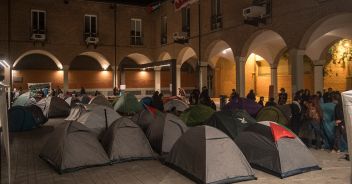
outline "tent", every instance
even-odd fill
[[[279,124],[268,121],[263,121],[252,125],[244,130],[246,131],[239,134],[235,140],[236,143],[246,157],[250,164],[254,167],[283,178],[294,175],[314,170],[320,169],[316,160],[308,149],[297,136],[287,129]]]
[[[59,125],[55,129],[46,143],[45,143],[39,156],[46,161],[51,165],[60,173],[68,172],[78,170],[84,168],[101,165],[109,164],[110,161],[103,148],[98,140],[95,135],[90,132],[90,130],[83,125],[79,123],[75,122],[67,122]]]
[[[332,149],[334,145],[335,139],[335,125],[336,127],[335,118],[335,108],[336,104],[332,103],[322,103],[320,105],[323,112],[323,119],[322,126],[323,132],[325,135],[325,140],[324,140],[326,148],[328,149]]]
[[[151,105],[153,100],[152,99],[151,97],[147,96],[148,97],[143,97],[140,101],[141,104],[144,105],[150,106]]]
[[[187,176],[198,183],[214,184],[229,183],[251,180],[255,179],[254,173],[246,159],[232,139],[218,129],[207,126],[198,126],[190,129],[181,137],[177,141],[167,157],[165,161],[167,165],[186,175]]]
[[[128,115],[140,112],[143,108],[141,104],[139,103],[137,99],[133,94],[129,93],[124,93],[118,100],[115,104],[113,109],[120,113]]]
[[[69,97],[65,99],[66,103],[67,103],[71,106],[69,107],[73,107],[78,103],[80,103],[80,100],[77,98],[73,97]]]
[[[201,105],[200,104],[198,105],[192,106],[181,114],[180,117],[187,125],[188,126],[194,126],[203,124],[207,119],[211,117],[211,116],[215,111],[211,108],[207,106]]]
[[[149,106],[143,106],[146,108],[132,118],[133,121],[141,127],[144,132],[148,129],[149,125],[155,122],[162,122],[165,118],[165,114],[153,107]]]
[[[70,107],[66,102],[66,101],[58,97],[50,96],[52,97],[47,97],[45,100],[45,106],[43,110],[44,115],[48,118],[65,117],[66,117],[69,115],[70,111]]]
[[[85,106],[85,105],[79,103],[77,104],[70,109],[70,113],[68,117],[64,120],[71,121],[76,121],[80,116],[86,112],[87,112],[87,110]]]
[[[83,124],[87,127],[93,132],[99,135],[105,130],[115,121],[121,117],[119,114],[112,109],[108,107],[100,105],[91,105],[87,107],[87,112],[81,115],[76,121]]]
[[[9,115],[9,130],[12,132],[17,132],[29,130],[38,127],[43,124],[47,121],[47,119],[43,114],[40,108],[34,105],[30,105],[32,106],[15,106],[10,109],[8,113]]]
[[[110,102],[104,97],[106,96],[100,95],[94,97],[90,100],[89,104],[103,105],[104,106],[112,108],[112,106]]]
[[[291,104],[286,104],[284,105],[278,105],[277,108],[278,108],[282,111],[289,121],[290,123],[291,121],[292,115],[291,108]]]
[[[146,134],[149,141],[154,150],[160,154],[164,154],[169,152],[175,143],[178,139],[180,137],[186,132],[188,128],[180,118],[172,114],[168,113],[162,118],[157,118],[155,122],[151,123],[148,128]]]
[[[123,117],[114,122],[107,131],[102,139],[102,144],[107,153],[109,158],[114,162],[120,162],[134,160],[153,159],[154,157],[153,151],[148,141],[140,127],[130,120],[130,119]]]
[[[170,112],[171,111],[175,108],[176,111],[178,111],[182,112],[189,108],[189,105],[182,101],[177,99],[173,99],[171,100],[170,100],[164,104],[164,109],[166,112]]]
[[[260,109],[263,107],[254,101],[244,98],[238,98],[240,99],[235,99],[230,101],[230,102],[225,105],[224,110],[242,109],[247,111],[252,117],[255,117]]]
[[[230,138],[234,140],[240,132],[242,132],[244,129],[252,124],[256,123],[256,120],[249,115],[245,110],[241,110],[237,109],[238,110],[234,110],[220,111],[216,112],[207,120],[206,125],[208,125],[217,128],[227,134]]]
[[[13,102],[12,106],[28,106],[32,105],[36,103],[36,100],[30,96],[30,92],[25,92],[27,93],[24,93],[16,98],[17,99]]]
[[[276,122],[282,125],[288,126],[289,124],[289,120],[283,112],[283,111],[278,108],[278,107],[273,106],[269,106],[261,109],[258,113],[256,117],[256,119],[258,122],[261,121],[271,121]]]

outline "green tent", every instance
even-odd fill
[[[222,131],[228,135],[231,139],[235,139],[239,133],[243,131],[244,129],[252,124],[256,124],[256,120],[249,115],[245,110],[241,110],[237,109],[236,110],[232,110],[220,111],[216,112],[207,120],[206,125],[212,126]]]
[[[192,106],[183,112],[180,116],[180,117],[187,125],[188,126],[194,126],[201,125],[209,118],[210,118],[215,111],[211,108],[207,106],[201,105],[194,105],[196,106]]]
[[[280,109],[277,107],[273,106],[269,106],[261,109],[258,113],[256,117],[256,119],[258,122],[263,121],[270,121],[278,123],[282,125],[288,126],[289,125],[289,121],[288,117],[286,117],[285,113]]]
[[[35,104],[36,104],[36,103],[35,99],[31,97],[31,93],[29,92],[25,92],[27,93],[24,93],[18,97],[16,99],[13,103],[12,106],[29,106]]]
[[[139,103],[137,99],[133,94],[129,93],[126,93],[122,95],[115,104],[114,106],[114,110],[122,114],[129,115],[139,112],[143,109],[141,104]]]

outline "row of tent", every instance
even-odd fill
[[[149,106],[131,118],[117,117],[107,121],[107,116],[111,116],[115,111],[107,111],[108,107],[96,106],[90,108],[75,121],[66,122],[56,129],[39,156],[52,165],[61,173],[88,167],[141,159],[162,159],[164,163],[189,177],[199,183],[223,183],[236,182],[255,179],[254,172],[251,168],[252,166],[276,175],[282,178],[312,170],[320,169],[314,157],[297,136],[279,124],[272,122],[258,122],[243,110],[231,111],[222,111],[213,113],[204,126],[187,127],[181,118],[169,113],[163,113]],[[95,112],[86,120],[91,120],[91,124],[87,122],[77,122],[80,118],[90,112]],[[93,120],[95,116],[106,117]],[[154,151],[162,156],[157,157]]]

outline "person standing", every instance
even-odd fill
[[[262,106],[263,108],[264,106],[264,98],[265,97],[261,96],[259,102],[258,100],[258,104]]]
[[[256,94],[255,94],[253,89],[251,89],[249,93],[248,93],[246,97],[248,97],[246,98],[254,101],[256,101]]]
[[[319,101],[316,96],[313,96],[306,101],[306,105],[307,109],[306,113],[304,115],[305,119],[309,125],[309,126],[313,132],[315,139],[315,148],[320,150],[321,146],[323,135],[321,127],[321,123],[323,119],[323,115],[322,110],[321,110]],[[312,145],[312,136],[309,136],[308,139],[308,146],[311,147]]]
[[[279,95],[277,96],[279,96],[278,103],[279,105],[283,105],[286,104],[287,100],[287,95],[288,97],[287,93],[286,93],[284,88],[281,88],[280,91]]]
[[[195,87],[190,95],[190,100],[189,100],[191,104],[198,104],[200,92],[198,88],[196,87]]]
[[[332,95],[333,103],[335,103],[336,104],[335,109],[335,121],[336,125],[335,132],[335,139],[333,149],[338,152],[341,151],[345,151],[341,149],[340,145],[342,138],[346,141],[347,141],[347,136],[345,123],[344,118],[342,102],[341,96],[339,93],[335,93],[337,94]]]

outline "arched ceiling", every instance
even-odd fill
[[[192,58],[195,59],[197,58],[197,55],[195,51],[190,47],[186,47],[182,49],[179,53],[177,59],[177,64],[180,65],[181,65],[188,60]]]
[[[214,68],[216,66],[217,62],[221,57],[234,62],[234,57],[233,52],[231,48],[225,41],[221,40],[217,40],[211,44],[208,50],[209,50],[208,62],[210,66]]]
[[[13,65],[13,68],[19,68],[16,66],[20,63],[22,63],[21,65],[23,66],[20,67],[24,67],[23,65],[29,65],[21,62],[23,61],[21,60],[27,56],[34,54],[36,55],[34,56],[42,55],[48,57],[46,58],[50,58],[49,60],[45,59],[45,60],[49,61],[49,63],[50,65],[50,62],[54,62],[57,68],[55,69],[63,69],[63,65],[62,64],[54,55],[47,51],[43,50],[31,50],[24,53],[19,57],[16,59]],[[34,68],[39,67],[39,68],[42,67],[37,65],[41,65],[45,62],[37,63],[39,61],[33,61],[34,63],[32,63],[30,67]],[[46,61],[45,63],[47,64]],[[43,57],[42,59],[44,59]]]
[[[146,56],[142,54],[136,53],[132,53],[134,54],[129,54],[127,57],[133,60],[138,64],[142,64],[151,63],[151,60]]]

